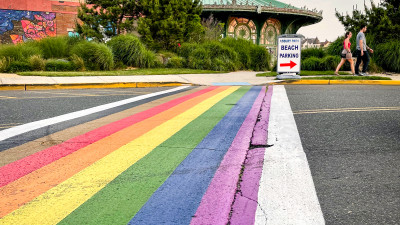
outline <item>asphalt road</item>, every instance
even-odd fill
[[[327,224],[400,224],[400,218],[400,96],[400,88],[395,86],[286,86],[288,96],[295,118],[304,149],[306,153],[323,213]]]
[[[400,218],[400,143],[400,88],[395,86],[293,86],[285,86],[294,115],[304,150],[308,160],[320,204],[327,224],[400,224]],[[35,91],[6,91],[0,92],[0,130],[97,106],[138,96],[169,89],[171,88],[137,88],[133,89],[102,89]],[[0,147],[0,152],[62,130],[138,106],[144,103],[152,101],[169,94],[150,98],[57,124],[45,129],[40,129],[20,135],[17,140],[11,139],[4,142]],[[230,107],[236,104],[221,104]]]
[[[44,119],[84,109],[137,96],[170,89],[169,87],[163,87],[161,88],[137,88],[115,89],[85,89],[49,90],[27,91],[4,91],[0,92],[0,130],[6,129],[14,126],[30,122]]]
[[[9,128],[28,123],[58,116],[114,102],[134,97],[161,91],[172,89],[171,87],[161,87],[159,88],[137,88],[115,89],[103,89],[51,90],[29,91],[4,91],[0,92],[0,131]],[[70,127],[91,121],[118,112],[155,100],[161,97],[171,95],[169,94],[164,94],[159,96],[153,97],[116,107],[93,114],[64,122],[55,124],[51,126],[25,133],[16,138],[11,138],[5,141],[0,144],[0,151],[11,148],[36,139],[65,129]]]

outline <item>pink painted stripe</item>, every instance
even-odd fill
[[[256,125],[254,129],[254,133],[251,142],[252,145],[267,145],[268,127],[270,109],[271,99],[272,97],[273,87],[274,86],[270,85],[267,92],[263,102],[259,116],[259,121]]]
[[[235,201],[232,207],[232,216],[230,220],[230,224],[255,224],[255,216],[258,204],[258,197],[259,183],[261,178],[264,159],[265,147],[249,150],[245,164],[245,168],[242,177],[242,181],[240,184],[240,192],[236,193]],[[272,86],[269,86],[268,90],[263,102],[260,113],[259,120],[254,131],[253,137],[260,137],[260,133],[263,135],[267,135],[267,131],[268,127],[272,94],[273,90]],[[267,136],[264,136],[259,144],[266,145],[267,143]]]
[[[0,187],[4,186],[42,167],[51,163],[76,151],[93,143],[110,135],[134,124],[149,118],[161,112],[169,109],[183,102],[211,91],[219,87],[210,87],[196,92],[170,101],[155,107],[120,120],[106,125],[81,135],[68,140],[58,145],[53,146],[14,162],[6,165],[0,168]]]
[[[210,184],[190,224],[227,224],[232,203],[234,199],[237,184],[242,165],[245,159],[254,127],[259,113],[263,98],[265,95],[265,87],[263,87],[253,105],[248,115],[243,123],[231,145],[223,159]]]
[[[235,225],[246,224],[250,225],[255,223],[255,215],[258,204],[257,202],[258,198],[259,183],[261,178],[262,173],[262,169],[264,160],[265,148],[257,148],[249,151],[246,161],[245,165],[245,169],[242,176],[242,182],[240,183],[241,191],[236,194],[235,201],[232,207],[232,216],[230,220],[230,224]]]

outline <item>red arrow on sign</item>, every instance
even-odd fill
[[[290,70],[291,69],[298,64],[294,63],[296,62],[290,61],[290,63],[284,63],[280,64],[280,67],[285,67],[290,66]]]

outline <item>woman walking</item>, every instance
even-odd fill
[[[355,75],[354,64],[352,57],[351,48],[350,38],[352,37],[352,33],[348,31],[345,35],[344,46],[344,48],[341,55],[341,61],[337,67],[335,73],[335,75],[339,75],[338,72],[339,70],[345,62],[347,60],[350,62],[352,74]]]

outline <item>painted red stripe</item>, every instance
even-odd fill
[[[161,112],[169,109],[183,102],[211,91],[219,87],[209,87],[209,88],[172,100],[168,102],[120,120],[101,127],[66,141],[58,145],[46,149],[9,164],[0,168],[0,187],[1,187],[22,177],[38,169],[55,161],[72,153],[97,141],[110,135],[134,124],[149,118]]]

